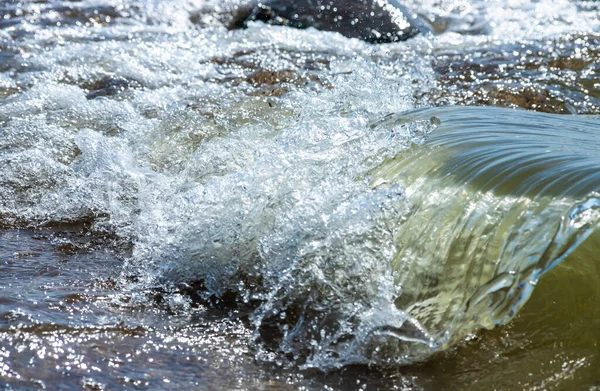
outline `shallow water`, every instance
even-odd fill
[[[598,82],[598,2],[406,2],[406,6],[433,31],[407,41],[377,46],[332,33],[251,23],[248,29],[231,31],[224,27],[237,2],[94,2],[4,2],[0,27],[0,252],[0,299],[0,383],[11,389],[45,388],[228,389],[464,389],[593,389],[600,387],[598,229],[600,222],[600,128]],[[503,108],[455,106],[485,104]]]
[[[254,359],[254,350],[248,346],[247,337],[251,332],[243,321],[229,319],[228,310],[198,307],[193,310],[173,311],[157,301],[131,304],[131,293],[118,289],[110,278],[116,277],[121,263],[107,250],[67,252],[53,232],[6,231],[2,231],[2,315],[0,337],[2,341],[2,383],[9,389],[63,388],[68,389],[110,389],[121,387],[136,389],[179,389],[183,387],[203,389],[322,389],[326,386],[335,389],[427,389],[474,387],[480,389],[496,388],[563,389],[593,388],[598,385],[598,309],[595,305],[600,295],[595,279],[598,273],[598,264],[590,261],[597,244],[583,247],[543,277],[531,299],[508,326],[472,335],[464,342],[422,364],[399,368],[349,367],[325,374],[282,367]]]

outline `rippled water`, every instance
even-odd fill
[[[113,389],[119,387],[150,389],[314,389],[435,389],[458,388],[593,389],[600,387],[598,229],[600,222],[600,134],[598,68],[599,3],[593,1],[405,3],[429,31],[403,43],[373,45],[334,33],[250,23],[247,29],[230,31],[224,27],[240,2],[79,2],[5,2],[0,5],[0,251],[0,383],[9,388]]]

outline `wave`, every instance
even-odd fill
[[[428,137],[413,138],[413,144],[349,180],[332,178],[321,172],[327,180],[317,187],[298,188],[255,198],[250,209],[238,209],[237,201],[222,200],[228,184],[220,183],[221,193],[199,195],[196,189],[187,189],[176,204],[193,199],[171,222],[170,231],[145,236],[153,240],[138,243],[127,272],[144,271],[147,283],[185,287],[189,291],[202,287],[199,295],[228,300],[247,310],[264,358],[278,351],[299,364],[324,370],[354,363],[408,364],[427,359],[480,329],[508,323],[530,297],[539,279],[588,238],[600,226],[600,167],[597,118],[592,117],[560,116],[493,108],[446,107],[425,109],[388,116],[370,124],[370,131],[391,135],[436,128]],[[212,220],[206,220],[209,199],[220,207]]]
[[[396,240],[399,250],[393,262],[397,283],[404,289],[395,303],[426,329],[435,349],[445,347],[480,327],[490,328],[508,323],[525,303],[542,275],[558,264],[590,236],[599,225],[600,209],[600,167],[597,118],[589,117],[543,115],[538,113],[482,108],[446,107],[396,115],[379,122],[374,126],[393,126],[403,122],[435,116],[441,118],[442,124],[425,143],[384,163],[372,172],[374,186],[403,182],[412,207],[401,234]],[[593,247],[597,238],[586,244]]]
[[[526,302],[540,278],[579,246],[576,262],[596,263],[599,187],[599,117],[561,116],[488,108],[445,107],[406,111],[433,102],[429,97],[439,85],[429,57],[442,48],[459,49],[537,37],[544,52],[554,51],[544,40],[566,33],[597,32],[597,9],[588,2],[515,1],[505,13],[506,2],[465,2],[447,7],[430,1],[411,6],[440,34],[435,38],[420,36],[406,42],[376,47],[332,33],[251,24],[247,30],[227,32],[214,14],[221,2],[208,2],[206,26],[194,25],[195,14],[206,2],[136,1],[129,6],[62,7],[61,3],[35,4],[8,4],[9,18],[0,34],[6,65],[0,81],[0,225],[18,227],[83,221],[95,230],[133,242],[133,251],[123,270],[124,283],[132,288],[184,289],[190,296],[231,302],[235,309],[249,314],[262,359],[284,356],[304,366],[325,369],[356,363],[410,364],[449,348],[471,333],[509,322]]]

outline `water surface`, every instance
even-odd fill
[[[230,31],[224,25],[239,2],[131,2],[89,1],[79,2],[4,2],[0,27],[0,340],[0,383],[8,389],[111,389],[124,387],[138,389],[448,389],[593,389],[600,387],[598,231],[600,216],[600,131],[597,76],[598,9],[596,2],[418,2],[406,4],[432,31],[405,42],[376,46],[334,33],[250,23],[249,29]]]

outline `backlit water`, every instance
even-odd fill
[[[223,25],[240,1],[92,1],[1,2],[0,11],[0,384],[7,389],[464,389],[598,389],[600,385],[600,235],[600,3],[593,1],[409,1],[404,5],[432,30],[404,42],[374,45],[334,33],[250,23],[248,29],[228,31]]]

